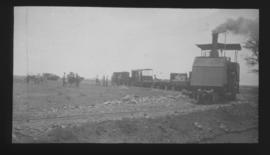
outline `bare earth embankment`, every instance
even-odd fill
[[[80,88],[62,88],[60,82],[50,82],[46,84],[38,85],[31,84],[27,86],[22,80],[14,80],[13,105],[13,143],[67,143],[73,142],[84,143],[186,143],[233,143],[237,142],[254,143],[258,142],[258,89],[251,87],[242,87],[237,100],[232,102],[203,105],[194,104],[194,101],[176,91],[166,91],[146,88],[110,87],[106,87],[96,86],[90,83],[84,82]]]

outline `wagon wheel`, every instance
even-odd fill
[[[235,100],[236,98],[236,94],[237,93],[233,92],[228,96],[229,100]]]
[[[199,103],[204,104],[205,104],[206,98],[207,97],[203,94],[200,94],[199,99]]]
[[[168,90],[168,86],[166,84],[164,87],[164,90]]]
[[[198,104],[203,103],[203,97],[202,93],[196,93],[196,97],[195,95],[196,98],[195,98],[197,101],[197,103],[200,103]]]

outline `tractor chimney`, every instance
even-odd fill
[[[219,57],[218,49],[217,45],[218,47],[218,33],[214,32],[212,34],[212,49],[210,53],[210,57]]]

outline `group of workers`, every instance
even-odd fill
[[[34,75],[27,75],[26,78],[26,83],[28,84],[31,82],[29,81],[33,81],[35,84],[39,84],[45,81],[47,79],[39,73],[40,74]]]
[[[63,87],[66,87],[69,82],[70,86],[74,83],[76,86],[76,87],[80,87],[79,86],[81,80],[80,76],[76,73],[76,74],[72,72],[70,72],[70,73],[66,75],[65,71],[62,79],[63,83]]]
[[[64,87],[66,87],[68,83],[71,87],[72,84],[75,84],[77,88],[78,86],[79,88],[80,80],[81,82],[81,78],[76,72],[76,74],[72,72],[71,72],[68,74],[67,75],[64,71],[64,74],[62,78],[63,86]],[[100,80],[97,75],[96,80],[96,82],[95,80],[96,85],[107,87],[109,86],[109,78],[110,77],[103,75],[102,79]]]

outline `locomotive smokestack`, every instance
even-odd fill
[[[210,53],[210,57],[219,57],[218,49],[217,45],[218,47],[218,33],[217,32],[213,32],[212,35],[212,49]]]

